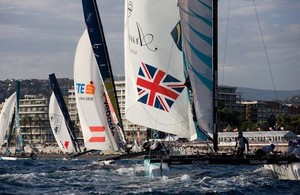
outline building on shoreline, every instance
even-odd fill
[[[36,142],[34,143],[56,144],[50,126],[48,118],[48,111],[49,99],[51,92],[48,80],[40,80],[34,79],[30,80],[22,81],[21,88],[20,113],[21,126],[25,140],[25,143]],[[295,108],[290,105],[281,104],[277,102],[267,101],[242,101],[242,95],[236,91],[237,87],[223,86],[219,86],[219,106],[232,111],[244,112],[246,106],[251,107],[251,120],[256,121],[266,120],[266,118],[273,114],[276,115],[284,113],[300,114],[299,108]],[[133,142],[138,136],[142,142],[147,136],[147,128],[130,122],[125,117],[125,76],[119,76],[115,78],[115,82],[120,109],[124,129],[126,138],[129,143]],[[75,123],[75,128],[80,129],[80,122],[77,113],[73,80],[69,79],[58,79],[70,114],[71,120]],[[8,85],[11,93],[14,89],[13,84],[15,80],[8,81],[8,80],[3,83]],[[46,92],[42,95],[23,95],[25,94],[32,94],[34,89],[39,90],[38,92]],[[81,131],[77,130],[78,134],[77,137],[82,140],[82,136]],[[281,130],[279,127],[274,130]],[[6,94],[8,90],[4,90]],[[6,96],[3,92],[3,97]],[[152,131],[156,131],[153,128]]]

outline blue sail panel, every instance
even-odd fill
[[[193,97],[195,112],[198,124],[197,134],[201,137],[202,135],[199,131],[206,133],[213,133],[213,76],[212,63],[212,38],[213,34],[212,27],[212,0],[179,0],[180,17],[182,33],[182,45],[186,70],[190,81]]]

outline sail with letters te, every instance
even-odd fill
[[[81,152],[75,133],[75,130],[73,125],[68,111],[64,100],[58,83],[55,75],[54,73],[49,75],[49,78],[53,92],[50,98],[49,107],[49,119],[51,128],[56,141],[61,151],[65,153],[71,153],[75,154],[76,153]]]
[[[143,126],[168,133],[174,134],[180,137],[187,138],[191,137],[191,128],[196,128],[191,125],[192,118],[190,102],[189,104],[188,92],[185,86],[186,76],[183,74],[184,70],[182,55],[181,51],[177,48],[172,36],[171,32],[178,23],[179,19],[179,13],[177,4],[177,0],[158,0],[154,1],[148,0],[132,0],[130,1],[125,1],[125,29],[124,33],[125,55],[125,76],[126,90],[125,113],[127,120]]]
[[[118,151],[120,148],[119,136],[113,119],[105,93],[105,88],[100,75],[95,57],[92,49],[87,30],[85,30],[78,43],[75,56],[74,67],[74,79],[76,102],[79,117],[84,140],[85,147],[89,149],[101,150]]]

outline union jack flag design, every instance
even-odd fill
[[[137,81],[137,89],[139,98],[138,101],[147,105],[169,112],[169,111],[176,100],[185,87],[183,82],[180,81],[172,76],[167,74],[163,71],[159,69],[148,64],[143,63],[139,69]]]

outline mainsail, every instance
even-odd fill
[[[82,0],[82,2],[84,17],[87,28],[88,33],[90,42],[92,46],[99,70],[101,76],[109,99],[110,105],[111,103],[113,113],[119,126],[123,129],[122,120],[119,107],[115,86],[112,70],[104,33],[96,0]]]
[[[16,101],[16,92],[14,92],[5,102],[1,111],[0,118],[0,147],[2,146],[4,142],[5,136],[9,127],[10,123],[12,119],[13,114]]]
[[[194,1],[179,0],[180,17],[182,37],[182,46],[186,71],[188,74],[191,87],[193,93],[194,107],[197,120],[200,129],[205,132],[209,133],[213,133],[213,77],[212,54],[212,0]]]
[[[177,0],[157,0],[153,1],[149,0],[125,0],[125,30],[124,34],[125,46],[125,63],[126,101],[125,110],[126,118],[131,122],[161,131],[177,135],[181,137],[190,138],[190,116],[191,109],[185,85],[186,77],[183,73],[184,69],[182,54],[176,45],[172,37],[171,32],[178,23],[179,19],[179,12],[177,4]]]
[[[83,135],[85,147],[98,150],[110,150],[115,151],[119,150],[119,138],[110,110],[108,102],[106,98],[104,85],[102,81],[96,61],[91,46],[87,30],[86,29],[79,41],[78,44],[75,56],[74,67],[74,84],[76,87],[75,92],[77,108]]]
[[[61,151],[65,153],[76,153],[76,150],[72,141],[70,134],[69,134],[67,125],[61,110],[55,97],[54,93],[51,94],[49,105],[49,119],[52,131],[55,138]]]
[[[75,130],[73,125],[68,111],[64,100],[58,83],[55,74],[51,74],[50,73],[49,78],[53,92],[50,98],[49,107],[49,117],[51,128],[53,132],[55,138],[61,150],[61,151],[65,152],[74,153],[80,152],[80,148],[75,134]]]

